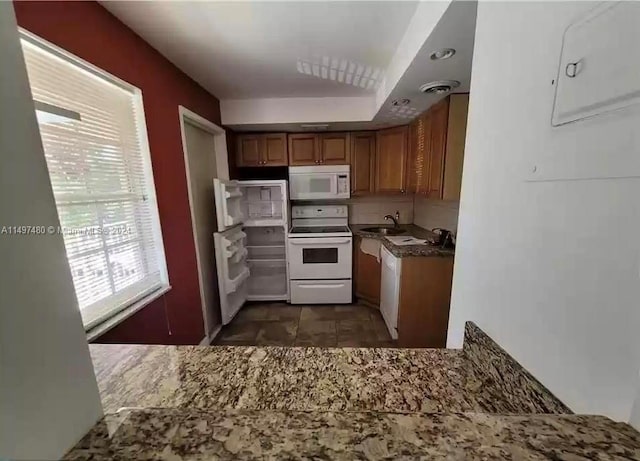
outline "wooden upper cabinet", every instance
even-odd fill
[[[320,135],[320,164],[335,164],[342,165],[349,164],[350,160],[350,153],[351,147],[349,141],[349,133],[325,133]]]
[[[378,192],[389,193],[405,193],[407,156],[408,132],[408,126],[402,126],[378,131],[376,139],[376,147],[375,190]]]
[[[407,191],[411,193],[426,194],[429,188],[429,158],[428,154],[430,146],[431,124],[431,119],[428,113],[424,113],[413,121],[409,126],[409,140],[407,170]]]
[[[257,166],[261,166],[262,157],[261,153],[262,135],[256,134],[241,134],[237,136],[236,151],[236,164],[238,167]]]
[[[269,133],[264,135],[262,159],[265,166],[284,166],[288,165],[287,150],[287,141],[285,133]]]
[[[407,157],[407,191],[419,194],[428,194],[429,190],[429,164],[431,144],[431,113],[427,111],[414,120],[409,126],[409,153]]]
[[[444,173],[444,181],[443,200],[459,200],[461,187],[466,131],[469,98],[469,94],[455,94],[450,96],[448,124]]]
[[[430,198],[439,199],[443,198],[444,169],[445,161],[449,107],[449,98],[447,98],[438,103],[429,111],[431,119],[431,142],[429,160],[430,158],[429,169],[429,187],[427,195]]]
[[[288,165],[287,158],[286,134],[282,133],[267,133],[265,134],[240,134],[237,136],[236,151],[236,163],[238,167],[273,166],[284,166]]]
[[[375,152],[376,136],[375,132],[355,132],[351,134],[351,195],[365,195],[375,192]]]
[[[308,165],[315,165],[320,163],[320,157],[318,135],[314,133],[297,133],[288,135],[288,143],[289,165],[295,166]]]

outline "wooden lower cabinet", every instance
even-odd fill
[[[381,263],[376,257],[364,253],[360,248],[362,240],[360,237],[354,237],[354,289],[356,298],[363,300],[372,305],[379,306],[380,302],[381,272]]]
[[[398,345],[402,347],[431,348],[445,348],[446,344],[453,270],[454,257],[406,257],[402,258],[401,268],[399,301],[398,310]]]

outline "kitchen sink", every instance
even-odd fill
[[[396,235],[403,234],[407,232],[405,229],[389,227],[370,227],[368,228],[363,228],[362,231],[366,232],[375,233],[383,235]]]

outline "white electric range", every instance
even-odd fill
[[[352,233],[348,226],[348,207],[344,205],[319,205],[314,206],[292,206],[292,227],[288,235],[289,276],[291,304],[335,304],[352,302]]]

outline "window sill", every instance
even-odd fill
[[[157,299],[166,293],[172,288],[169,284],[160,288],[114,315],[95,326],[86,332],[88,342],[91,342],[96,339],[148,305],[153,301]]]

